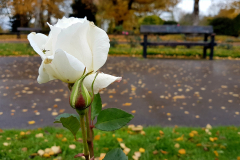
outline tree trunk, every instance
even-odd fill
[[[199,1],[201,0],[194,0],[194,5],[193,18],[193,25],[196,26],[199,24]]]
[[[41,6],[42,0],[37,0],[37,5],[35,11],[35,20],[34,27],[37,28],[41,27],[41,20],[40,22],[41,14]]]

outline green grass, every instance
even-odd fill
[[[202,128],[181,127],[177,128],[148,127],[143,129],[147,135],[143,135],[135,133],[131,134],[129,129],[124,128],[114,132],[106,132],[95,130],[95,135],[100,135],[100,139],[95,141],[94,140],[96,158],[102,153],[105,153],[114,148],[120,147],[117,138],[121,138],[127,147],[131,149],[130,153],[128,155],[130,160],[132,159],[132,155],[141,148],[145,148],[145,153],[142,153],[140,160],[157,160],[161,159],[176,160],[212,160],[216,158],[220,160],[236,160],[240,155],[240,133],[240,127],[216,127],[211,130],[212,135],[207,134]],[[4,130],[0,135],[0,160],[25,159],[30,159],[29,157],[32,153],[36,153],[39,149],[49,148],[54,145],[60,146],[62,150],[62,153],[58,155],[67,160],[73,159],[73,156],[82,151],[82,144],[74,141],[70,131],[61,128],[47,127],[42,129],[28,130],[32,133],[28,134],[30,135],[20,136],[21,130]],[[179,149],[186,149],[186,154],[181,156],[178,152]],[[191,138],[188,134],[194,130],[199,133]],[[45,138],[35,138],[36,133],[43,133]],[[74,144],[78,147],[74,150],[69,148],[69,144]],[[213,142],[208,139],[211,137],[216,137],[219,139]],[[176,141],[176,138],[180,137],[184,135],[183,141]],[[47,159],[36,156],[33,160]],[[63,134],[62,138],[57,138],[55,134]],[[25,153],[21,149],[25,147],[29,148]],[[63,137],[67,138],[67,142],[61,142]],[[2,145],[4,142],[11,143],[9,146]],[[163,131],[164,135],[160,136],[159,129]],[[173,147],[179,142],[180,148]],[[161,153],[161,150],[168,152],[168,154]],[[218,157],[213,153],[217,151],[219,155]],[[158,153],[154,155],[152,151],[158,151]],[[161,140],[156,140],[158,136]],[[112,137],[114,133],[116,137]],[[197,144],[201,144],[201,146],[197,146]],[[80,137],[79,132],[77,137]],[[6,140],[10,138],[12,140]]]
[[[169,56],[178,57],[178,56],[185,57],[201,57],[203,53],[203,49],[202,47],[198,47],[186,48],[182,46],[179,46],[175,48],[160,46],[158,47],[148,47],[148,55],[159,55],[163,57],[165,56]],[[29,44],[15,43],[3,43],[1,44],[0,45],[0,56],[17,56],[28,55],[30,56],[37,55]],[[110,49],[109,54],[112,55],[128,55],[133,56],[133,55],[137,56],[141,56],[142,54],[142,48],[141,46],[137,46],[133,48],[130,47],[130,45],[117,45],[117,47],[111,48]],[[226,57],[239,58],[240,56],[240,47],[238,46],[234,46],[230,49],[228,49],[224,46],[217,46],[219,47],[215,47],[214,57]],[[208,49],[207,55],[209,56],[210,52]]]

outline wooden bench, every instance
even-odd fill
[[[41,32],[42,30],[42,28],[36,28],[22,27],[18,27],[17,30],[18,31],[17,34],[17,38],[19,39],[21,38],[20,34],[21,36],[21,32]]]
[[[204,46],[203,51],[203,58],[206,58],[206,52],[209,47],[210,51],[210,60],[214,59],[213,58],[214,50],[214,46],[218,45],[215,42],[215,35],[213,32],[213,27],[211,26],[187,26],[167,25],[142,25],[140,28],[140,33],[144,34],[144,40],[141,44],[143,47],[143,57],[146,58],[147,56],[147,46],[155,46],[159,45],[170,46],[174,46],[181,45],[189,47],[192,46]],[[202,42],[148,42],[147,37],[148,34],[204,34],[204,41]],[[208,42],[208,38],[209,36],[211,37],[210,42]]]

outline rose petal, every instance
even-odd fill
[[[44,61],[42,64],[43,66],[43,72],[45,68],[45,72],[49,75],[49,80],[55,79],[59,79],[64,82],[69,83],[73,83],[82,76],[82,75],[84,71],[85,67],[82,62],[81,62],[77,59],[71,55],[66,52],[65,52],[62,50],[58,49],[55,54],[54,56],[48,56]],[[44,81],[38,81],[40,83],[45,83],[47,79],[45,77]],[[37,79],[39,80],[41,78],[47,75],[39,75],[40,78]]]
[[[101,89],[105,88],[111,84],[112,83],[116,81],[119,81],[123,78],[121,77],[117,77],[110,75],[102,73],[99,73],[97,77],[96,78],[93,89],[94,89],[94,94],[97,94]],[[94,74],[92,74],[86,77],[84,81],[84,84],[88,90],[89,91],[91,92],[93,90],[91,89],[92,83],[96,74],[95,72]]]
[[[62,19],[58,19],[58,22],[53,26],[60,28],[66,28],[72,25],[73,24],[80,22],[82,23],[86,20],[86,16],[85,18],[76,18],[72,17],[68,18],[64,17]]]
[[[48,39],[45,45],[44,44],[44,49],[49,50],[45,52],[45,55],[48,56],[52,55],[56,52],[53,51],[55,51],[55,47],[58,35],[61,31],[61,28],[56,27],[51,25],[48,23],[47,23],[49,26],[51,30],[49,34]]]
[[[80,22],[73,24],[67,28],[62,29],[58,36],[55,48],[57,49],[61,49],[72,55],[84,64],[90,72],[93,69],[92,64],[92,53],[87,41],[87,31],[89,27],[89,21],[83,21],[85,22]]]
[[[45,48],[43,48],[45,43],[47,42],[48,37],[46,35],[39,33],[35,34],[37,33],[33,32],[29,34],[27,38],[28,38],[29,41],[31,46],[32,46],[35,51],[36,52],[40,55],[43,60],[45,57],[44,53],[41,51]]]
[[[44,66],[44,61],[42,61],[41,66],[39,68],[39,75],[37,79],[38,83],[40,84],[48,82],[49,81],[54,79],[50,79],[50,78],[45,69],[43,66]]]
[[[107,59],[108,53],[110,46],[110,41],[106,32],[100,28],[94,25],[93,22],[90,22],[88,33],[87,39],[88,37],[88,43],[92,51],[93,57],[93,70],[96,71],[104,65]]]

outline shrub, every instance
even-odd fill
[[[214,18],[210,23],[211,26],[212,24],[215,33],[217,34],[224,35],[236,35],[234,28],[234,21],[232,19],[226,18]]]
[[[142,20],[143,21],[139,23],[142,25],[163,25],[164,23],[164,22],[161,18],[156,15],[150,15],[152,16],[147,16]]]
[[[179,24],[175,21],[164,21],[164,25],[176,25]]]

